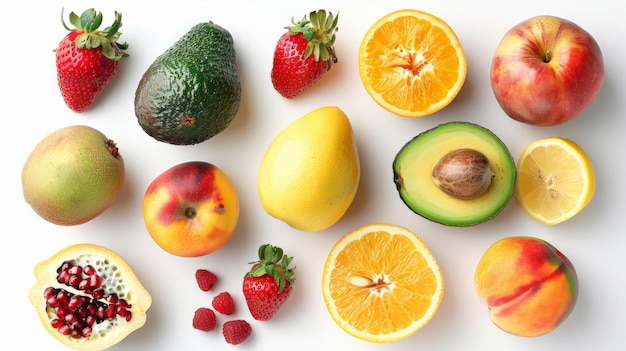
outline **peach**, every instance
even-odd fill
[[[474,279],[476,291],[481,300],[487,304],[492,322],[501,329],[511,334],[521,336],[537,336],[545,334],[553,330],[564,321],[573,309],[577,301],[578,279],[572,263],[559,251],[546,241],[531,237],[509,237],[500,240],[491,245],[482,256],[477,266]]]

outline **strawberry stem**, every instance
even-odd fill
[[[284,289],[287,283],[292,284],[295,282],[295,267],[289,267],[293,259],[294,258],[283,254],[283,250],[279,247],[273,246],[269,244],[264,244],[259,247],[258,254],[260,260],[249,263],[254,265],[251,270],[244,277],[260,277],[267,274],[273,277],[279,286],[278,293],[281,293]]]
[[[337,58],[335,52],[334,45],[336,38],[335,34],[338,29],[337,25],[339,16],[335,16],[330,12],[326,13],[325,10],[311,11],[308,20],[305,15],[302,20],[296,23],[292,17],[292,25],[284,27],[291,33],[294,34],[302,33],[308,42],[305,52],[305,57],[313,56],[316,62],[321,59],[327,63],[327,70],[330,70],[333,64],[337,62]]]
[[[103,17],[101,12],[97,12],[94,8],[90,8],[82,12],[80,16],[73,12],[69,13],[69,21],[73,28],[68,27],[64,20],[63,8],[61,12],[61,20],[65,29],[69,31],[76,31],[81,33],[75,39],[76,48],[94,49],[100,47],[103,55],[112,60],[118,60],[129,55],[123,51],[128,48],[128,43],[119,43],[117,41],[122,33],[119,30],[122,24],[122,14],[116,11],[114,21],[111,26],[107,27],[103,31],[98,30],[102,22]]]

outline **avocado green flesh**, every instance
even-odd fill
[[[145,72],[140,81],[135,96],[135,113],[139,123],[145,132],[157,140],[173,144],[187,145],[200,143],[216,135],[228,127],[237,114],[241,98],[241,86],[238,74],[233,39],[228,31],[211,23],[200,23],[195,26],[154,61]]]
[[[503,142],[490,131],[478,125],[465,122],[450,122],[436,127],[420,134],[403,146],[396,156],[393,163],[394,179],[400,196],[404,202],[412,211],[429,220],[449,226],[470,226],[484,222],[494,217],[507,205],[513,194],[516,172],[514,160]],[[480,152],[488,158],[494,173],[494,177],[487,191],[478,197],[468,200],[454,198],[437,187],[432,179],[432,172],[437,162],[449,152],[461,148],[470,148]]]

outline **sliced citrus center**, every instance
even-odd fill
[[[402,339],[414,333],[430,321],[439,307],[444,291],[443,277],[438,264],[428,248],[420,238],[406,228],[382,223],[374,223],[359,228],[348,233],[336,243],[326,259],[322,281],[322,288],[324,300],[330,315],[341,328],[354,337],[371,342],[386,343]]]
[[[465,54],[455,33],[447,23],[432,14],[412,9],[406,9],[387,14],[372,25],[366,33],[360,45],[358,63],[361,80],[367,91],[376,102],[388,111],[404,117],[423,117],[439,111],[451,103],[463,86],[466,77],[467,69]]]
[[[586,153],[573,141],[562,138],[554,137],[534,141],[525,148],[520,156],[517,166],[518,178],[516,182],[515,195],[521,207],[532,217],[546,224],[555,225],[571,218],[577,214],[589,203],[595,192],[595,177],[592,164]]]

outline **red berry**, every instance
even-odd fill
[[[234,308],[235,308],[233,299],[229,292],[222,292],[214,297],[212,303],[213,308],[217,311],[221,313],[226,315],[230,315],[234,312]]]
[[[236,345],[243,342],[251,335],[252,329],[250,325],[247,321],[243,320],[231,320],[223,324],[223,334],[226,341],[230,344]]]
[[[213,273],[205,269],[198,269],[195,274],[196,278],[199,288],[203,291],[209,291],[215,283],[217,280],[217,276]]]
[[[217,323],[215,314],[212,309],[206,308],[198,308],[195,312],[193,320],[193,328],[207,332],[215,329]]]

